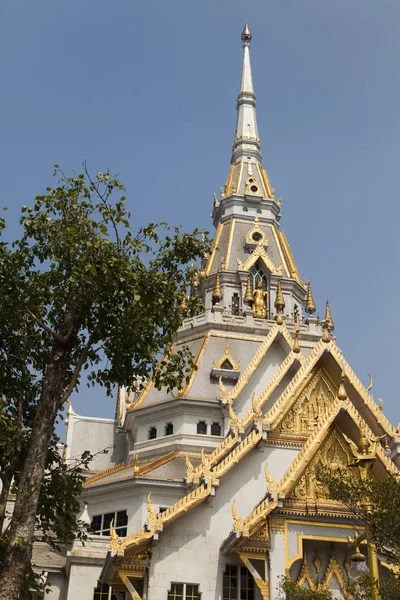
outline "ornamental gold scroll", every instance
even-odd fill
[[[295,434],[311,434],[319,424],[329,415],[331,407],[335,399],[336,392],[321,369],[317,373],[310,383],[305,389],[284,418],[281,425],[278,430],[282,433]]]
[[[319,469],[328,466],[332,469],[335,469],[347,467],[352,455],[340,431],[335,428],[330,435],[323,446],[317,453],[291,493],[288,499],[307,502],[313,501],[314,502],[331,502],[326,489],[318,480],[317,473]]]

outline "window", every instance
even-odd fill
[[[211,426],[211,435],[220,436],[221,434],[221,427],[219,423],[215,422],[213,422]]]
[[[171,583],[171,588],[168,592],[167,600],[200,600],[201,594],[199,591],[199,584],[177,583]]]
[[[111,587],[107,584],[101,584],[99,583],[96,588],[94,592],[93,600],[117,600],[117,598],[112,592],[112,591]]]
[[[165,427],[165,435],[172,435],[173,433],[173,424],[171,423],[167,423]]]
[[[197,425],[197,433],[200,434],[207,434],[207,425],[205,421],[199,421]]]
[[[223,578],[223,600],[254,600],[255,596],[255,583],[253,578],[246,566],[227,565]]]
[[[157,436],[157,430],[155,426],[153,426],[149,428],[148,439],[155,439]]]
[[[113,525],[115,529],[117,534],[121,537],[126,537],[127,533],[127,527],[128,519],[126,510],[121,510],[123,511],[112,512],[100,515],[95,515],[92,520],[91,528],[94,533],[98,535],[110,535],[110,523],[113,519]]]
[[[267,288],[267,279],[263,271],[260,267],[258,263],[257,263],[251,268],[250,273],[252,281],[252,289],[255,289],[258,282],[261,281],[263,285],[263,288],[266,292]]]
[[[239,315],[240,309],[239,299],[239,295],[238,293],[234,293],[232,297],[232,314],[235,315]]]

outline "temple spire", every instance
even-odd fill
[[[255,107],[256,103],[256,98],[253,86],[250,56],[250,44],[252,37],[247,20],[241,35],[244,51],[241,83],[241,87],[237,101],[237,124],[235,138],[233,148],[232,163],[242,159],[248,160],[248,156],[261,162],[260,142],[258,132]]]

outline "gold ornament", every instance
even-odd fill
[[[338,391],[338,398],[341,400],[346,400],[347,398],[347,393],[344,384],[345,378],[344,371],[342,371],[341,376],[341,380]]]
[[[308,314],[312,315],[316,310],[316,308],[312,294],[310,282],[308,280],[307,285],[307,294],[305,310]]]
[[[324,322],[330,332],[334,330],[334,323],[332,317],[328,300],[326,302],[326,307],[325,318]]]
[[[252,305],[253,299],[253,293],[251,285],[251,278],[249,273],[247,280],[246,287],[246,289],[244,298],[244,302],[248,303],[248,304]]]
[[[268,292],[263,290],[262,282],[258,280],[256,288],[253,292],[253,307],[252,305],[254,317],[259,318],[266,318],[267,314],[267,305],[266,300]]]
[[[219,302],[223,297],[222,293],[220,279],[220,275],[218,271],[217,273],[216,280],[214,290],[212,296],[212,297],[214,303],[219,303]]]
[[[282,325],[283,323],[283,319],[282,314],[284,310],[285,306],[285,302],[283,296],[281,284],[281,280],[278,280],[276,295],[276,297],[274,305],[277,311],[277,316],[276,321],[278,325]]]

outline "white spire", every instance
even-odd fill
[[[260,143],[258,132],[255,107],[256,103],[256,98],[253,87],[250,57],[250,44],[252,37],[247,21],[241,35],[244,51],[241,84],[241,88],[238,96],[237,105],[237,125],[233,149],[232,162],[248,157],[252,157],[259,161],[261,160]]]

